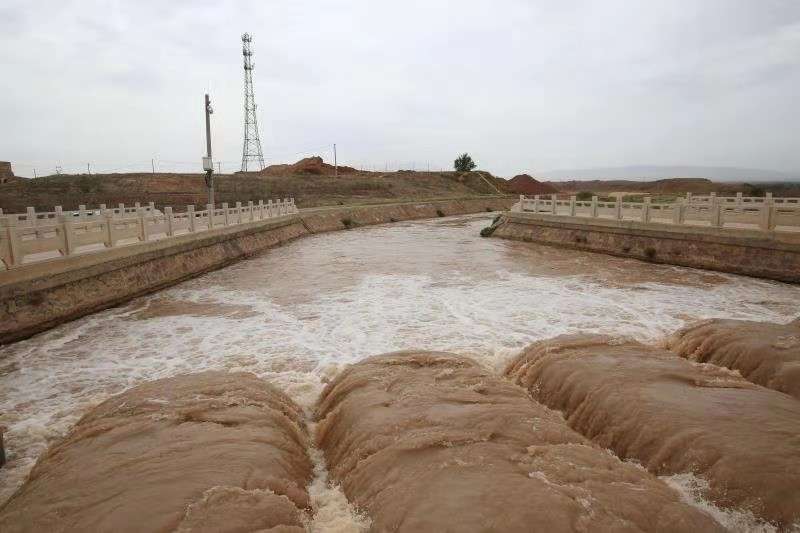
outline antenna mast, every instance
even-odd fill
[[[251,48],[252,36],[246,33],[242,35],[244,67],[244,134],[243,153],[241,170],[245,172],[249,170],[263,170],[264,162],[259,134],[256,112],[257,107],[254,98],[252,74],[254,67]]]

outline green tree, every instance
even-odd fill
[[[576,199],[579,201],[587,201],[592,199],[593,195],[594,194],[590,191],[581,191],[576,194]]]
[[[454,167],[457,172],[468,172],[477,167],[473,160],[468,153],[462,153],[454,162]]]

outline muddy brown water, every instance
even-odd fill
[[[780,283],[508,241],[479,238],[479,230],[491,222],[491,214],[392,224],[312,236],[133,302],[65,324],[43,334],[0,349],[0,425],[6,426],[5,442],[9,460],[0,477],[0,502],[12,494],[50,442],[65,434],[85,412],[112,395],[149,380],[209,369],[251,371],[275,384],[306,409],[311,407],[328,381],[346,365],[376,354],[405,349],[442,350],[472,357],[496,373],[528,343],[566,333],[585,332],[624,336],[655,345],[691,320],[716,317],[787,322],[796,315],[800,288]]]

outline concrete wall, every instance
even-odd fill
[[[323,208],[275,219],[271,219],[161,240],[34,264],[22,268],[0,273],[0,345],[15,341],[46,330],[59,324],[127,301],[131,299],[226,265],[269,248],[309,234],[396,221],[509,209],[514,200],[505,196],[428,202],[412,202],[374,206]]]
[[[800,235],[761,232],[739,229],[643,224],[638,222],[523,213],[508,213],[501,219],[493,233],[495,237],[560,246],[587,251],[634,258],[652,262],[664,263],[720,271],[795,283],[800,283]]]

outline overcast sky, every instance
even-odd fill
[[[18,174],[53,173],[55,165],[76,171],[90,162],[97,171],[149,170],[152,157],[163,170],[198,170],[204,149],[203,94],[209,89],[212,97],[214,155],[231,171],[240,166],[243,130],[241,32],[253,34],[255,90],[263,148],[268,162],[285,162],[338,145],[340,162],[360,166],[449,167],[457,153],[469,150],[481,167],[503,176],[551,169],[649,164],[674,164],[754,167],[796,172],[800,169],[800,0],[647,0],[337,1],[73,1],[1,0],[0,11],[0,160],[12,160]]]

